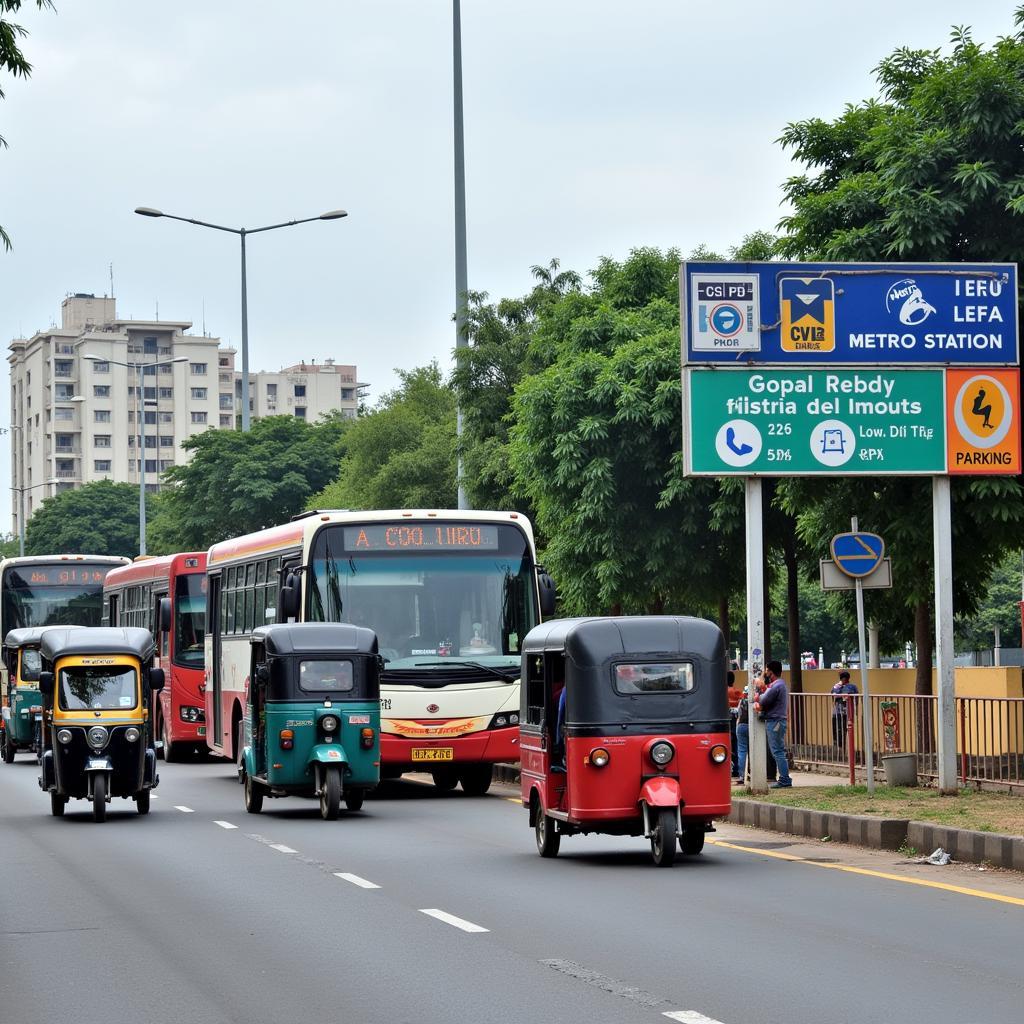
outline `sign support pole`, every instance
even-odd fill
[[[935,612],[936,628],[938,733],[937,738],[938,766],[938,785],[942,794],[955,794],[957,790],[955,697],[954,677],[951,506],[951,482],[949,476],[934,476],[933,481],[933,523],[935,582]]]
[[[748,708],[748,757],[751,779],[751,790],[756,793],[767,792],[767,766],[765,725],[758,718],[754,710],[756,696],[755,681],[763,674],[765,645],[764,626],[765,619],[763,566],[764,562],[762,483],[759,477],[747,477],[745,482],[747,628],[748,674],[747,686]]]
[[[865,752],[866,782],[868,794],[874,794],[874,788],[873,717],[870,698],[869,679],[866,652],[866,635],[863,591],[864,587],[862,578],[858,577],[855,581],[857,618],[858,624],[858,640],[860,652],[859,664],[860,668],[862,696],[862,724]],[[855,515],[851,520],[851,532],[858,533],[858,520]]]

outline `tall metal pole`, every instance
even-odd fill
[[[248,331],[247,320],[247,296],[246,251],[245,245],[246,229],[239,230],[241,245],[241,318],[242,340],[242,380],[241,395],[242,403],[241,428],[243,432],[249,431],[250,427]]]
[[[862,578],[857,577],[855,582],[857,619],[858,623],[858,641],[860,649],[860,668],[862,695],[862,723],[865,751],[865,761],[867,790],[869,794],[874,794],[873,718],[869,686],[868,660],[866,651],[865,618]],[[851,517],[851,532],[858,533],[858,517]]]
[[[763,511],[761,478],[747,477],[745,483],[747,623],[748,677],[747,687],[748,703],[748,758],[750,766],[751,788],[754,792],[765,792],[767,788],[766,732],[764,723],[759,720],[753,708],[756,697],[755,682],[763,673],[765,641]]]
[[[453,0],[453,78],[454,106],[454,170],[455,192],[455,274],[456,296],[456,349],[467,347],[468,341],[465,335],[467,278],[465,168],[464,143],[460,0]],[[457,465],[458,509],[468,508],[464,485],[463,460],[460,452]],[[463,432],[463,418],[461,407],[457,411],[457,439],[460,444]]]
[[[25,527],[24,504],[24,487],[18,488],[19,496],[19,554],[23,557],[25,553]]]
[[[957,789],[955,694],[953,632],[952,538],[951,533],[951,485],[949,476],[934,476],[933,481],[933,532],[935,575],[935,611],[936,629],[938,730],[937,741],[939,790],[945,794],[955,794]]]
[[[135,365],[138,371],[138,427],[137,436],[139,451],[139,555],[146,555],[146,520],[145,497],[145,450],[144,441],[145,437],[144,422],[145,409],[144,396],[144,366],[141,362]]]

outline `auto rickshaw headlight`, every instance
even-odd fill
[[[100,749],[107,743],[109,736],[108,729],[102,726],[93,726],[88,731],[87,735],[90,746],[96,749]]]
[[[603,768],[610,762],[610,754],[608,750],[599,746],[591,751],[588,758],[590,764],[598,768]]]
[[[333,715],[325,715],[320,720],[320,725],[325,733],[332,733],[338,729],[339,721],[337,717]]]
[[[717,764],[724,764],[729,758],[728,748],[722,744],[716,744],[710,748],[710,756],[713,762]]]
[[[65,745],[69,744],[72,739],[72,733],[66,729],[60,729],[57,734],[57,739],[60,744]]]
[[[671,761],[675,753],[674,747],[666,741],[660,741],[653,744],[650,750],[650,758],[659,767],[666,765]]]
[[[134,727],[129,727],[125,733],[126,742],[133,743],[137,742],[140,736],[140,733],[138,729]]]

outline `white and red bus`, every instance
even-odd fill
[[[385,663],[381,681],[381,774],[394,778],[406,771],[430,771],[437,786],[448,790],[460,782],[469,794],[483,794],[489,787],[495,762],[518,761],[520,644],[555,597],[551,581],[537,563],[531,524],[520,514],[503,512],[394,510],[366,512],[330,511],[305,513],[289,523],[213,545],[208,554],[209,603],[206,642],[208,743],[213,751],[238,759],[248,682],[250,635],[254,627],[276,621],[343,621],[374,628]]]
[[[204,637],[207,597],[206,552],[191,552],[159,557],[142,557],[130,565],[109,572],[103,586],[104,620],[110,626],[136,626],[150,630],[158,642],[158,662],[165,672],[165,685],[156,704],[154,734],[159,740],[158,750],[168,762],[180,760],[195,747],[205,749],[207,739],[204,695]]]

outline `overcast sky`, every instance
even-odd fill
[[[109,295],[111,264],[119,316],[188,320],[232,345],[240,342],[238,239],[227,234],[132,214],[139,205],[247,229],[345,207],[347,220],[306,224],[254,237],[247,243],[251,368],[276,370],[301,358],[355,363],[374,400],[396,383],[394,369],[438,360],[447,369],[454,344],[451,0],[179,0],[175,4],[119,0],[56,0],[58,13],[38,12],[29,0],[17,19],[31,31],[22,46],[35,71],[28,82],[4,80],[0,128],[11,149],[0,152],[0,221],[12,236],[15,251],[0,255],[0,337],[5,342],[59,322],[61,298],[75,290]],[[795,169],[775,141],[788,121],[831,116],[876,92],[871,69],[897,46],[947,46],[951,25],[968,23],[981,43],[1013,31],[1013,0],[859,0],[855,3],[748,0],[462,0],[469,284],[496,298],[529,290],[529,266],[555,258],[584,273],[603,255],[622,258],[635,246],[726,248],[753,230],[777,226],[781,182]],[[0,492],[0,529],[9,527],[10,492]],[[0,388],[0,422],[9,423],[9,387]],[[9,480],[9,449],[2,445],[0,471]]]

